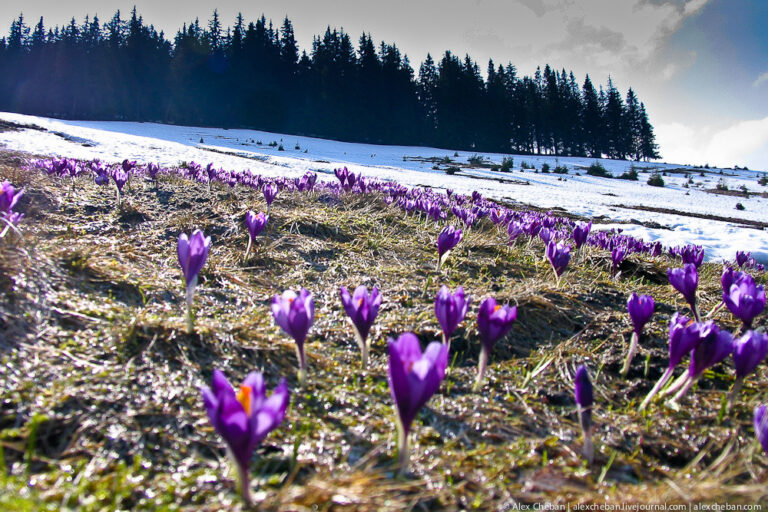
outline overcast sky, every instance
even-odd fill
[[[768,0],[474,0],[462,1],[432,0],[338,0],[331,2],[296,0],[264,0],[256,2],[225,0],[200,2],[88,0],[68,2],[29,0],[0,2],[0,30],[6,34],[12,20],[22,12],[31,26],[43,15],[47,26],[66,23],[74,14],[79,23],[86,14],[97,14],[104,23],[119,9],[125,18],[135,4],[146,22],[153,24],[171,39],[181,24],[199,17],[203,25],[216,7],[225,25],[231,25],[240,11],[248,22],[263,14],[279,26],[286,15],[292,20],[301,48],[310,51],[312,36],[323,33],[327,25],[344,28],[356,42],[362,31],[370,32],[375,41],[393,42],[408,55],[415,70],[429,51],[437,59],[447,49],[463,57],[467,52],[485,71],[489,57],[498,64],[512,62],[521,74],[532,75],[538,65],[573,70],[581,84],[587,72],[594,82],[604,84],[609,74],[624,95],[631,85],[648,108],[664,161],[725,166],[746,165],[754,169],[768,169],[768,29]]]

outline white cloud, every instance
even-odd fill
[[[690,0],[685,4],[684,9],[684,13],[687,15],[695,14],[697,12],[709,1],[707,0]]]
[[[758,77],[753,84],[753,87],[758,87],[764,83],[768,82],[768,71],[759,75]]]
[[[768,116],[762,119],[742,121],[726,126],[715,127],[711,126],[692,126],[681,123],[658,124],[655,130],[661,153],[665,161],[686,164],[698,165],[708,163],[712,165],[726,167],[747,165],[751,169],[768,170]]]

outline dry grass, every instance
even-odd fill
[[[246,243],[244,212],[266,208],[260,195],[246,189],[215,188],[210,197],[203,186],[169,177],[158,186],[135,182],[118,211],[113,196],[83,177],[72,195],[70,184],[18,170],[23,155],[2,154],[0,177],[25,187],[23,236],[0,240],[0,357],[0,439],[5,470],[0,484],[0,506],[23,509],[218,509],[240,507],[221,443],[206,420],[198,389],[220,367],[236,382],[254,368],[263,371],[272,386],[285,374],[294,392],[285,424],[267,438],[251,468],[263,509],[296,510],[504,509],[516,502],[650,502],[712,500],[751,503],[766,499],[768,460],[754,440],[750,410],[765,399],[766,367],[750,378],[731,416],[720,416],[721,400],[733,381],[730,363],[711,370],[676,411],[658,404],[642,415],[635,408],[666,366],[666,332],[669,315],[686,306],[666,281],[665,270],[675,262],[632,255],[623,265],[621,281],[610,280],[608,255],[593,249],[577,256],[557,288],[539,243],[506,247],[505,238],[485,220],[463,240],[440,275],[436,273],[434,243],[438,230],[373,197],[281,194],[248,262],[241,261]],[[392,479],[395,434],[386,375],[386,338],[411,329],[425,342],[439,337],[431,303],[440,284],[462,285],[473,298],[470,317],[454,337],[452,367],[440,390],[421,414],[413,435],[412,476],[403,480]],[[294,347],[272,322],[268,304],[274,293],[305,286],[314,294],[318,313],[307,347],[311,381],[304,390],[296,388]],[[473,311],[489,294],[519,306],[519,317],[511,335],[494,349],[486,385],[479,394],[471,393],[478,349]],[[371,368],[361,373],[358,352],[338,299],[338,286],[379,285],[385,298],[373,333]],[[201,227],[214,241],[196,296],[197,335],[185,335],[182,281],[174,253],[177,234]],[[570,375],[577,364],[588,363],[595,381],[598,452],[592,469],[583,464]],[[624,306],[630,292],[652,293],[659,305],[626,380],[618,375],[631,330]],[[719,267],[705,264],[701,280],[702,312],[719,301]],[[722,311],[717,320],[735,330],[736,322]]]

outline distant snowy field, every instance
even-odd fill
[[[0,132],[0,146],[42,155],[121,161],[126,158],[144,163],[155,162],[165,166],[176,166],[182,161],[193,161],[233,170],[249,169],[267,176],[299,176],[309,170],[320,172],[320,179],[334,179],[331,171],[344,165],[354,172],[411,186],[424,186],[470,194],[475,189],[487,198],[551,209],[558,208],[574,214],[601,218],[600,229],[622,228],[626,234],[672,246],[694,243],[704,246],[707,260],[733,259],[737,250],[751,251],[757,261],[768,264],[768,230],[744,226],[739,220],[768,222],[768,188],[757,183],[763,172],[708,169],[702,177],[699,170],[680,165],[660,163],[633,163],[640,173],[639,182],[588,176],[584,171],[596,159],[565,157],[518,155],[445,150],[425,147],[391,146],[349,143],[251,130],[205,128],[126,122],[65,121],[1,112],[0,119],[23,125],[34,125],[46,129]],[[465,168],[453,175],[445,174],[445,164],[434,170],[435,159],[449,158],[459,167],[468,166],[468,158],[476,155],[499,165],[504,157],[514,157],[513,171],[508,173]],[[567,175],[520,170],[523,161],[540,169],[542,164],[567,166],[570,171]],[[630,169],[631,162],[600,159],[600,163],[616,176]],[[664,176],[665,188],[648,186],[646,182],[653,170],[677,171]],[[721,179],[730,191],[749,190],[749,197],[711,193]],[[722,221],[698,218],[690,214],[714,215],[728,220]],[[679,213],[639,210],[635,207],[672,210]],[[693,182],[688,188],[683,186],[688,180],[682,169],[688,170]],[[284,145],[284,152],[268,145],[273,142]],[[735,209],[740,202],[744,210]]]

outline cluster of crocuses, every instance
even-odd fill
[[[442,331],[442,342],[433,342],[422,352],[418,338],[412,333],[402,334],[397,340],[389,339],[389,386],[397,412],[399,472],[407,471],[408,460],[408,435],[417,413],[437,390],[446,373],[451,337],[467,314],[470,301],[461,286],[453,293],[444,285],[437,293],[434,304],[435,315]],[[262,375],[252,373],[242,385],[239,393],[234,392],[222,373],[214,372],[213,387],[203,389],[204,400],[212,424],[225,440],[238,470],[241,491],[245,500],[250,501],[247,471],[248,462],[258,442],[283,419],[288,399],[288,392],[284,381],[267,400]],[[294,340],[297,355],[299,385],[305,385],[308,375],[305,342],[314,321],[315,308],[313,295],[303,288],[297,293],[289,289],[273,297],[271,308],[275,323]],[[478,369],[474,390],[482,385],[492,347],[510,332],[517,316],[517,308],[499,304],[490,296],[481,303],[477,315],[477,326],[481,340]],[[370,347],[369,335],[382,302],[382,295],[376,286],[370,291],[364,286],[358,286],[352,294],[344,287],[339,288],[341,303],[348,316],[361,352],[363,370],[367,367]],[[199,274],[207,259],[212,241],[198,229],[190,235],[180,234],[177,245],[178,258],[186,286],[187,310],[187,326],[189,333],[194,330],[192,301]]]
[[[4,237],[10,229],[15,229],[24,217],[24,214],[13,210],[23,194],[23,189],[16,189],[9,181],[5,181],[0,184],[0,224],[2,225],[0,231],[0,238]]]
[[[318,181],[316,172],[308,172],[300,178],[267,178],[247,170],[237,171],[218,169],[211,163],[204,166],[194,162],[175,168],[164,168],[155,164],[139,165],[126,159],[121,164],[105,166],[97,160],[54,159],[33,161],[32,165],[52,175],[74,178],[90,171],[99,183],[106,184],[112,179],[119,194],[132,176],[144,177],[156,182],[158,175],[175,175],[205,184],[210,188],[211,184],[218,183],[232,187],[239,185],[262,191],[269,208],[280,191],[315,192],[335,195],[348,194],[375,194],[383,196],[385,203],[396,205],[407,214],[417,213],[426,220],[450,223],[452,215],[468,230],[487,217],[494,225],[507,230],[511,244],[521,235],[526,235],[532,240],[540,237],[545,247],[552,241],[566,245],[572,241],[576,250],[586,245],[610,251],[612,275],[617,276],[622,260],[635,253],[660,256],[664,249],[659,242],[647,243],[639,239],[622,234],[620,229],[605,231],[591,231],[591,224],[580,223],[548,212],[520,211],[506,208],[484,198],[477,192],[467,196],[458,194],[449,189],[442,193],[434,189],[419,187],[409,188],[393,182],[364,177],[345,168],[335,169],[336,181]],[[670,250],[670,255],[683,257],[697,252],[697,247],[687,246]],[[743,264],[760,272],[765,269],[748,256]]]
[[[641,404],[641,409],[646,408],[655,395],[661,392],[663,396],[672,395],[672,402],[679,400],[699,380],[706,370],[732,355],[737,379],[729,396],[729,406],[731,406],[745,379],[766,356],[768,349],[768,336],[752,329],[753,320],[766,308],[766,298],[764,286],[758,286],[749,274],[726,267],[722,275],[722,302],[708,317],[724,306],[743,323],[736,334],[721,329],[713,320],[704,321],[698,309],[697,299],[698,273],[696,265],[703,257],[701,251],[695,251],[692,257],[693,261],[680,268],[668,269],[669,283],[682,294],[691,311],[692,319],[677,313],[671,319],[669,329],[669,363],[666,370]],[[628,306],[637,338],[653,311],[653,299],[634,296],[630,300]],[[690,363],[688,369],[674,382],[666,387],[676,366],[690,353]],[[629,364],[629,357],[624,370]]]

